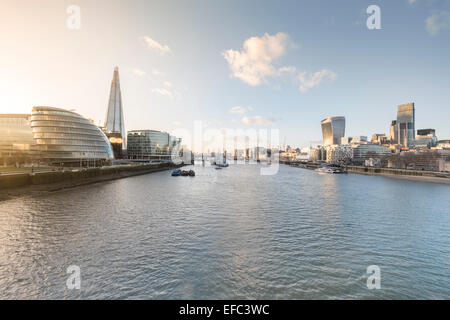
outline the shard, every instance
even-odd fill
[[[126,149],[124,121],[123,111],[122,100],[118,67],[115,67],[113,77],[111,84],[110,94],[108,107],[104,129],[107,136],[108,136],[113,147],[116,158],[120,158],[122,155],[122,150]]]

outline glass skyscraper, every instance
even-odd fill
[[[122,158],[122,150],[126,150],[126,141],[123,111],[122,100],[118,67],[115,67],[111,84],[110,94],[104,129],[104,130],[110,141],[113,147],[114,153],[116,158]]]
[[[321,122],[323,137],[323,142],[324,146],[337,145],[341,144],[341,140],[345,135],[345,117],[339,116],[331,117],[322,120]]]
[[[397,128],[398,132],[397,136],[398,140],[398,144],[402,145],[403,147],[407,147],[411,146],[414,142],[415,138],[415,107],[413,102],[408,104],[398,105],[397,124]]]

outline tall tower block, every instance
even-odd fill
[[[120,86],[120,81],[118,67],[115,67],[111,84],[110,94],[104,129],[113,147],[115,158],[119,159],[123,157],[123,152],[126,148],[126,137],[125,132],[123,111],[121,91]]]

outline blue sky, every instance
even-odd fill
[[[170,131],[180,127],[191,129],[194,120],[200,120],[210,128],[278,128],[289,145],[304,146],[321,140],[320,120],[331,115],[346,115],[348,135],[370,135],[374,133],[388,133],[390,121],[395,118],[397,105],[410,102],[416,102],[416,128],[436,128],[439,139],[450,139],[450,0],[343,1],[116,1],[112,0],[32,1],[8,1],[0,16],[0,35],[3,39],[0,57],[0,93],[5,99],[0,112],[30,112],[32,105],[47,105],[73,109],[97,122],[104,120],[113,68],[119,66],[124,104],[126,129],[157,129]],[[368,5],[378,5],[381,9],[381,30],[369,30],[366,25]],[[67,6],[78,5],[81,11],[81,28],[74,30],[67,29]],[[251,55],[243,46],[246,42],[253,50]]]

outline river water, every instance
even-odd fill
[[[0,298],[63,299],[382,299],[450,298],[450,185],[402,180],[383,177],[352,174],[342,175],[319,174],[313,171],[283,166],[275,176],[261,176],[259,165],[237,165],[219,170],[209,167],[195,167],[197,177],[171,177],[167,171],[53,192],[29,195],[0,202]],[[69,276],[66,269],[72,265],[79,266],[81,276],[80,289],[68,289],[66,282]],[[367,286],[367,266],[379,266],[381,288],[369,290]]]

